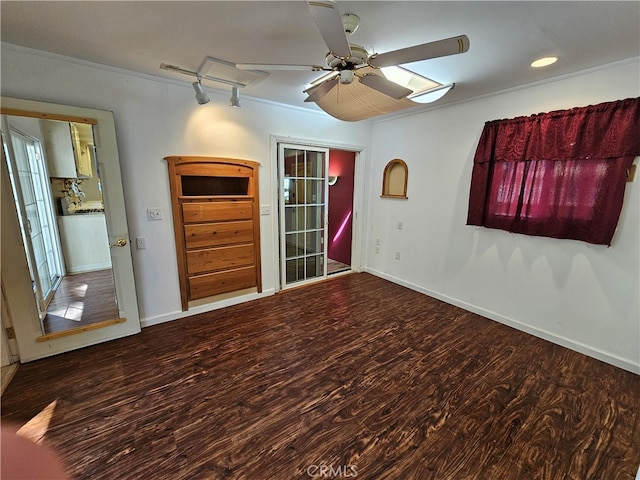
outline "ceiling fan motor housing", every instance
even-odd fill
[[[342,70],[353,70],[357,66],[366,64],[369,56],[367,51],[363,47],[354,44],[350,44],[351,52],[351,56],[345,58],[337,57],[330,51],[326,56],[325,61],[330,68],[341,71]]]

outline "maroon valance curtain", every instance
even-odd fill
[[[599,244],[610,244],[620,214],[624,192],[626,172],[635,157],[640,155],[640,97],[595,105],[486,123],[476,151],[472,176],[467,224],[504,229],[512,232],[561,238],[571,238]]]

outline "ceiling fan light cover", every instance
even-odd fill
[[[339,76],[341,85],[342,84],[350,84],[353,82],[354,78],[354,71],[352,70],[344,70],[342,71],[341,71]]]

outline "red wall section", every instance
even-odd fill
[[[329,187],[328,238],[328,257],[351,266],[352,230],[352,217],[355,163],[355,152],[351,152],[339,150],[329,150],[329,176],[339,176],[336,184]]]

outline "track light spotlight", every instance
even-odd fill
[[[232,85],[232,95],[230,99],[230,106],[235,107],[241,107],[239,99],[239,87],[234,85],[233,87]]]
[[[200,80],[198,77],[198,81],[192,83],[194,89],[196,93],[195,97],[197,101],[200,105],[208,103],[210,100],[206,92],[204,92],[203,88],[200,82]]]

